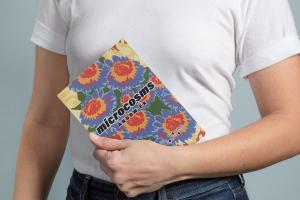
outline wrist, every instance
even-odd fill
[[[188,157],[189,151],[188,146],[167,146],[167,154],[168,156],[166,157],[167,161],[167,166],[168,174],[169,172],[171,178],[170,179],[167,183],[169,183],[182,180],[193,178],[188,171],[189,159],[189,155]]]

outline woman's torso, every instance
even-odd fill
[[[137,53],[149,66],[158,77],[177,98],[198,123],[204,128],[206,134],[202,141],[209,140],[230,133],[229,115],[232,109],[230,98],[231,92],[235,86],[235,82],[232,76],[236,69],[236,34],[239,30],[240,1],[226,0],[199,0],[173,1],[169,0],[161,1],[157,0],[147,1],[134,0],[128,1],[101,1],[90,0],[80,1],[76,0],[68,1],[60,0],[66,10],[65,14],[70,16],[69,30],[66,43],[66,50],[70,75],[70,80],[72,80],[99,56],[120,39],[124,38]],[[86,132],[76,118],[71,117],[70,143],[74,167],[79,171],[103,179],[110,181],[108,177],[100,170],[98,161],[93,158],[93,146],[88,139]]]

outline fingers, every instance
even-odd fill
[[[125,183],[122,187],[122,189],[119,188],[127,197],[132,198],[136,197],[141,194],[143,193],[147,193],[151,192],[156,191],[162,187],[162,184],[160,187],[159,185],[147,186],[134,187],[126,186]]]
[[[95,149],[94,151],[94,155],[95,159],[99,161],[99,165],[100,167],[105,173],[106,174],[112,179],[113,175],[113,169],[108,166],[107,159],[108,161],[111,157],[112,152],[110,151],[99,149]]]
[[[93,153],[96,160],[97,160],[113,172],[118,169],[119,164],[118,163],[118,162],[120,155],[117,155],[121,152],[119,150],[111,151],[106,150],[102,149],[99,149],[95,148]]]
[[[94,155],[95,159],[103,163],[104,163],[108,162],[106,161],[110,159],[112,152],[102,149],[99,149],[95,148],[94,153]]]
[[[98,148],[112,151],[115,150],[120,150],[129,147],[130,143],[130,141],[128,140],[123,140],[115,139],[104,137],[99,136],[94,133],[90,133],[89,136],[90,139],[93,144]]]
[[[100,161],[100,167],[105,173],[106,174],[112,179],[113,173],[111,169],[104,163],[101,163]]]

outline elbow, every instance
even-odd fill
[[[63,110],[53,109],[47,112],[45,111],[37,111],[29,110],[26,116],[25,120],[25,124],[29,123],[30,124],[34,125],[51,129],[65,132],[69,130],[70,115],[67,109]]]

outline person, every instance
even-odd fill
[[[35,67],[33,93],[25,119],[18,154],[14,195],[14,199],[46,199],[69,139],[74,169],[66,194],[67,199],[227,199],[249,199],[243,176],[244,173],[261,169],[299,154],[300,150],[300,55],[300,45],[294,21],[288,0],[227,0],[145,1],[39,0],[37,13],[31,41],[36,44],[35,53]],[[124,38],[136,51],[206,132],[205,138],[196,144],[181,146],[167,146],[146,140],[120,140],[102,137],[87,133],[80,124],[69,112],[56,96],[75,77],[120,38]],[[261,118],[235,131],[230,131],[231,93],[236,85],[233,75],[237,70],[243,80],[248,80],[255,97]]]

